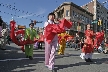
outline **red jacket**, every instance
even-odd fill
[[[45,29],[44,36],[45,37],[47,42],[50,43],[51,43],[51,42],[55,36],[55,35],[60,33],[65,32],[65,27],[70,28],[72,27],[72,23],[68,21],[65,19],[64,19],[60,21],[60,24],[56,25],[58,24],[48,24]]]

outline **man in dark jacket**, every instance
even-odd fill
[[[77,34],[76,32],[76,37],[74,38],[75,44],[75,50],[78,50],[79,38],[78,32]]]

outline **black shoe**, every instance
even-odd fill
[[[75,47],[75,51],[78,51],[77,47],[76,49]]]
[[[40,48],[41,50],[43,49],[41,48]]]
[[[9,41],[8,44],[10,45]]]
[[[28,59],[33,60],[33,57],[31,56],[28,57],[30,58]]]
[[[93,62],[89,57],[88,60],[89,62]]]
[[[0,49],[3,50],[7,50],[4,48]]]
[[[26,56],[26,58],[29,58],[29,56]]]
[[[40,49],[42,50],[42,47],[37,48]]]
[[[89,60],[87,59],[84,60],[87,62],[89,62]]]

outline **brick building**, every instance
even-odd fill
[[[64,18],[68,20],[73,22],[73,25],[69,31],[69,34],[74,35],[75,35],[76,32],[80,32],[79,33],[81,37],[83,35],[85,30],[86,30],[86,25],[91,23],[93,19],[93,14],[87,11],[81,7],[77,5],[72,2],[65,2],[58,7],[58,8],[53,11],[58,19],[60,19]]]
[[[92,1],[82,6],[81,7],[86,10],[93,14],[94,14],[94,15],[93,19],[96,20],[101,20],[102,21],[102,25],[98,25],[98,23],[94,24],[94,29],[95,31],[104,30],[107,34],[108,30],[107,32],[108,26],[108,9],[104,6],[104,2],[102,3],[100,3],[100,2],[96,0],[92,0]]]

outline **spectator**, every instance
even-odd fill
[[[79,38],[78,32],[77,34],[76,32],[76,37],[74,38],[75,44],[75,50],[78,50]]]

